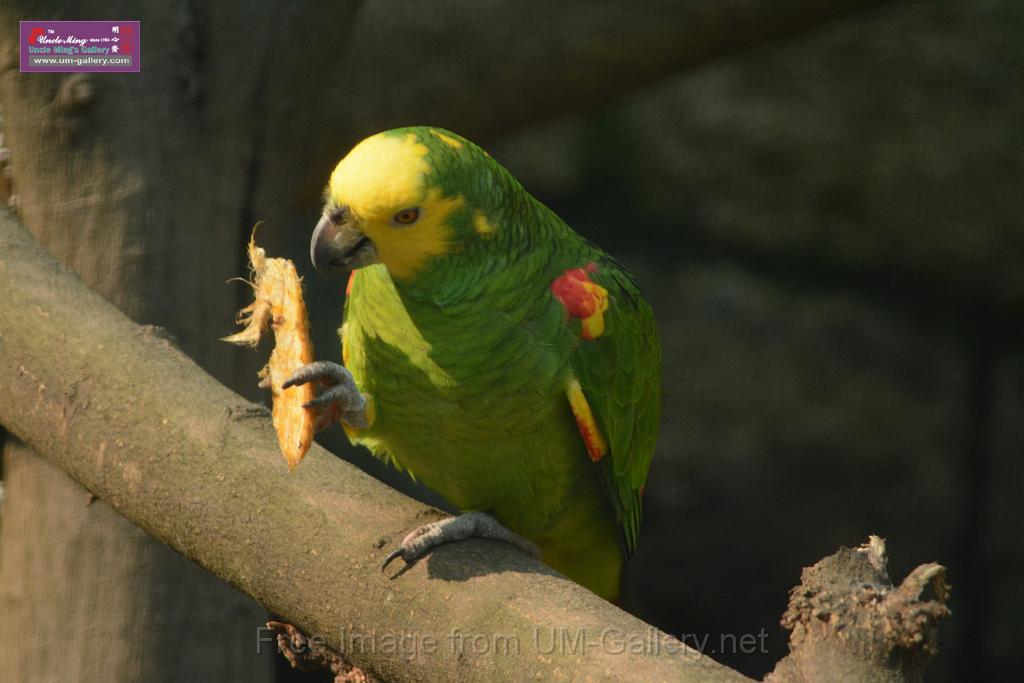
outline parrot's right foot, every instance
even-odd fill
[[[312,382],[316,382],[327,387],[303,407],[320,410],[315,429],[319,431],[340,420],[352,428],[361,429],[368,426],[366,397],[359,391],[351,374],[347,369],[337,363],[326,361],[318,361],[299,367],[282,386],[283,389]]]

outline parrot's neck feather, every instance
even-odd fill
[[[483,212],[494,231],[460,242],[460,246],[427,262],[412,278],[391,277],[403,301],[429,303],[445,307],[464,304],[477,300],[483,301],[504,293],[513,296],[528,282],[549,283],[566,268],[579,266],[580,254],[593,249],[547,207],[520,188],[516,202],[481,210],[468,206],[454,221],[475,222],[477,212]],[[456,224],[453,229],[463,230],[466,226]]]

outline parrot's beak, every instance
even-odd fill
[[[311,260],[316,270],[325,275],[334,275],[377,262],[374,246],[367,236],[354,227],[351,214],[342,207],[324,211],[312,235],[310,249]]]

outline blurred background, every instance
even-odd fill
[[[215,143],[193,153],[222,173],[259,155],[278,155],[241,191],[221,245],[238,253],[192,275],[183,289],[225,302],[206,308],[203,329],[151,304],[125,305],[138,319],[167,325],[206,368],[253,400],[264,400],[252,380],[260,359],[210,342],[232,331],[231,312],[248,294],[223,280],[244,272],[242,247],[255,220],[271,253],[294,258],[305,279],[319,358],[336,357],[342,283],[319,279],[308,264],[308,241],[329,167],[355,142],[378,129],[423,122],[473,136],[575,229],[620,258],[638,276],[658,319],[664,353],[664,417],[646,496],[645,520],[630,579],[637,615],[676,636],[710,634],[709,655],[758,678],[785,654],[787,635],[778,624],[802,567],[874,533],[887,539],[894,582],[920,563],[936,560],[949,568],[953,616],[942,629],[941,653],[930,670],[933,681],[1010,679],[1024,664],[1016,639],[1024,604],[1024,184],[1024,4],[1014,0],[869,3],[724,2],[690,33],[672,23],[693,21],[696,2],[658,3],[650,18],[616,3],[568,3],[543,21],[523,10],[508,24],[498,20],[510,3],[485,3],[499,18],[481,30],[495,62],[456,51],[475,30],[451,7],[425,26],[395,3],[367,3],[337,25],[350,91],[295,92],[287,107],[270,98],[245,98],[240,110],[265,122],[251,149],[235,150],[225,141],[246,117],[179,121],[181,135],[202,124]],[[347,443],[339,429],[321,439],[344,458],[424,500],[439,502]],[[451,39],[450,60],[428,61],[406,76],[397,57],[408,36],[412,51]],[[768,647],[753,653],[714,651],[721,634],[762,634]],[[0,578],[13,572],[10,549],[39,528],[13,527],[5,510]],[[19,181],[16,131],[10,131],[12,190],[19,202],[33,177]],[[289,122],[319,104],[320,127],[295,132]],[[174,86],[213,99],[228,79]],[[28,468],[8,453],[5,465],[9,507],[17,495],[12,475]],[[6,113],[33,87],[7,83],[2,91]],[[595,74],[595,62],[573,57],[591,49],[617,67]],[[201,235],[181,244],[163,237],[159,249],[205,249]],[[143,47],[158,42],[158,23],[143,17]],[[299,681],[264,656],[263,675]],[[240,619],[258,618],[258,610],[233,593]],[[357,28],[384,15],[393,23],[365,36]],[[50,247],[69,264],[79,256],[53,239]],[[246,630],[229,647],[244,653],[254,637]],[[16,203],[29,225],[47,214]],[[561,73],[546,80],[534,73],[539,63]],[[81,157],[83,141],[73,133],[68,144]],[[187,39],[201,46],[210,36],[200,30]],[[119,135],[97,123],[97,139]],[[161,144],[152,129],[135,137]],[[582,83],[560,92],[559,78]],[[160,57],[148,51],[143,73]]]

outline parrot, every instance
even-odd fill
[[[478,145],[449,130],[416,125],[385,131],[362,140],[343,157],[330,175],[321,216],[311,237],[310,256],[317,272],[348,278],[340,336],[342,363],[318,360],[297,369],[285,387],[312,382],[321,389],[308,406],[323,412],[321,424],[340,422],[350,439],[436,491],[461,514],[418,527],[385,559],[382,569],[399,556],[409,565],[440,544],[476,536],[510,542],[608,601],[618,601],[625,569],[637,546],[645,484],[654,450],[661,409],[661,350],[653,314],[634,277],[613,258],[575,232]]]

